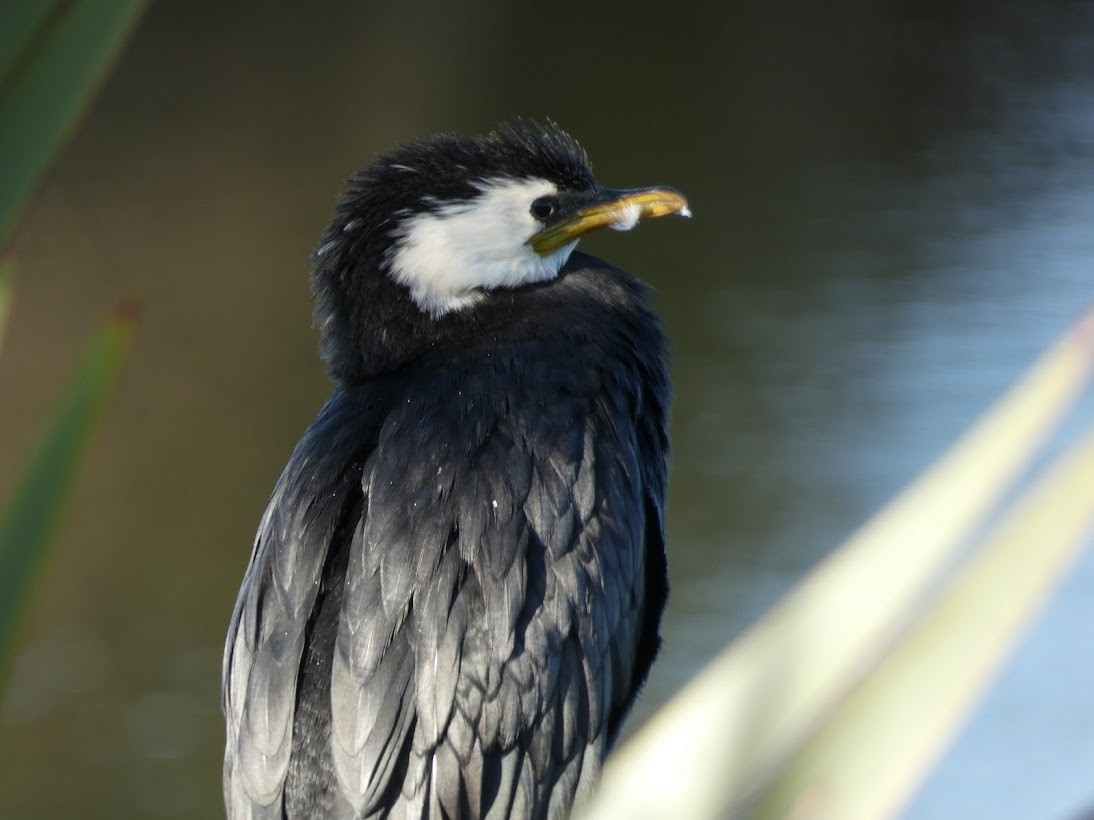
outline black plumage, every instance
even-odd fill
[[[440,137],[411,143],[382,157],[351,179],[317,253],[313,282],[324,357],[338,386],[293,453],[266,509],[231,623],[224,660],[224,705],[228,726],[224,776],[230,817],[557,817],[589,790],[656,653],[667,585],[664,533],[669,388],[665,339],[640,281],[590,256],[575,253],[549,281],[485,290],[473,305],[435,316],[423,310],[387,268],[408,217],[481,195],[478,179],[546,180],[555,185],[562,219],[602,195],[580,146],[556,127],[520,121],[480,138]]]

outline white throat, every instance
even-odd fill
[[[432,212],[419,213],[405,220],[387,259],[391,277],[410,289],[411,296],[421,309],[435,317],[473,304],[483,297],[483,291],[544,281],[555,278],[577,244],[576,240],[543,258],[526,243],[543,226],[530,214],[530,205],[536,198],[557,193],[556,185],[545,180],[490,179],[475,184],[482,193],[472,200],[444,205]]]

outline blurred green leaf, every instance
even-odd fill
[[[0,80],[0,156],[5,164],[0,179],[0,249],[6,246],[40,178],[90,102],[145,5],[147,0],[75,0],[52,7],[49,3],[18,2],[6,3],[0,22],[4,34],[0,36],[0,57],[7,69]]]
[[[147,0],[66,0],[62,2],[17,2],[0,5],[0,156],[5,164],[0,179],[0,248],[6,246],[40,178],[90,102],[145,5]],[[5,679],[17,623],[37,571],[41,566],[77,466],[132,332],[130,318],[120,315],[108,324],[91,348],[37,454],[27,470],[0,522],[0,682]],[[9,307],[14,265],[7,259],[0,262],[0,343]]]
[[[133,321],[130,315],[119,313],[98,335],[73,379],[54,419],[0,520],[0,682],[5,680],[17,625],[34,579],[44,560],[50,538],[56,529],[80,458],[95,427],[106,397],[131,338]]]

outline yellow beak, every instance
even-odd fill
[[[641,219],[654,218],[677,213],[688,218],[690,212],[686,199],[676,190],[665,186],[625,191],[604,191],[592,202],[579,208],[574,214],[546,227],[528,240],[528,244],[541,256],[546,256],[593,230],[609,227],[619,230],[629,230]]]

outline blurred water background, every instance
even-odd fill
[[[407,138],[440,130],[480,132],[512,114],[551,116],[585,142],[602,182],[616,187],[671,183],[689,195],[696,219],[646,225],[635,234],[595,236],[582,245],[651,281],[675,346],[675,456],[669,520],[672,590],[663,651],[631,725],[645,718],[806,571],[943,449],[1094,297],[1094,3],[809,3],[770,5],[509,4],[163,3],[152,5],[110,81],[47,181],[15,244],[20,273],[0,374],[0,498],[6,496],[85,341],[122,295],[144,303],[139,335],[44,579],[0,714],[0,817],[206,817],[219,815],[222,730],[218,692],[223,634],[261,510],[290,450],[328,393],[311,326],[306,263],[345,176],[375,153]],[[908,812],[908,818],[1065,818],[1094,803],[1094,556],[1088,554],[963,737]]]

